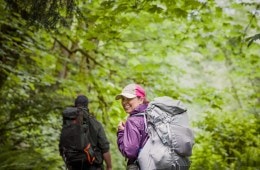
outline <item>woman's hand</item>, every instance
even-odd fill
[[[118,125],[118,130],[124,130],[125,124],[123,121],[120,121]]]

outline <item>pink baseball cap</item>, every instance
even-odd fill
[[[145,91],[140,85],[136,84],[130,84],[126,86],[125,86],[121,93],[116,96],[115,99],[118,100],[122,98],[122,96],[126,97],[127,98],[131,98],[140,97],[144,98],[146,97],[146,93]]]

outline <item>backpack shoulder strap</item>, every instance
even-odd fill
[[[146,116],[146,113],[144,112],[140,113],[137,113],[130,116]]]
[[[82,116],[83,120],[83,124],[89,125],[89,112],[87,108],[83,107],[77,107],[77,109],[80,115],[81,113],[83,117]]]
[[[145,130],[146,134],[148,132],[147,129],[148,129],[147,126],[147,120],[146,115],[147,117],[146,112],[140,112],[142,113],[137,113],[130,116],[143,116],[144,118]]]

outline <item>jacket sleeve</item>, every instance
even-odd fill
[[[126,157],[130,159],[136,159],[138,155],[141,136],[139,129],[140,128],[138,124],[139,121],[135,121],[137,120],[130,117],[127,119],[124,130],[119,130],[117,133],[117,141],[118,147],[121,153]]]

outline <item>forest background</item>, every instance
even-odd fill
[[[0,0],[0,114],[0,169],[9,170],[47,170],[65,169],[64,163],[58,153],[58,142],[62,121],[61,112],[66,106],[71,105],[78,94],[86,94],[90,100],[90,110],[104,126],[111,144],[112,161],[114,170],[124,169],[126,162],[117,149],[116,140],[117,125],[120,120],[125,120],[127,116],[124,112],[119,101],[115,101],[114,97],[128,83],[137,82],[146,88],[149,100],[159,96],[167,95],[184,102],[189,109],[190,121],[195,133],[196,141],[191,159],[192,163],[191,170],[256,170],[260,170],[259,120],[260,102],[259,97],[260,71],[260,6],[258,0],[214,0],[88,0]]]

